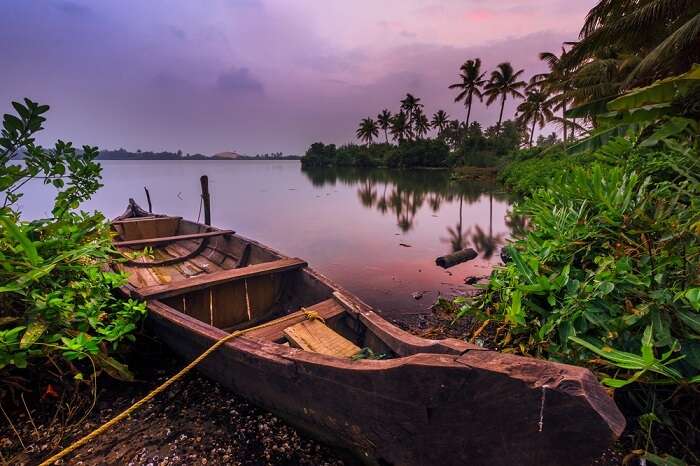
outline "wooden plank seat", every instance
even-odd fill
[[[118,225],[128,223],[140,222],[159,221],[171,220],[175,219],[178,220],[182,220],[182,216],[150,216],[146,217],[139,217],[129,218],[118,220],[113,220],[111,223],[114,225]]]
[[[234,230],[217,230],[213,231],[191,234],[162,237],[151,238],[135,240],[115,242],[113,243],[115,247],[130,247],[135,246],[156,244],[160,243],[177,241],[213,237],[217,236],[234,234]]]
[[[285,339],[284,329],[306,320],[305,311],[312,311],[318,313],[319,316],[328,322],[340,316],[345,312],[345,308],[336,300],[332,298],[295,312],[281,317],[271,322],[277,322],[276,324],[251,331],[245,334],[245,337],[254,338],[263,340],[279,342]],[[230,332],[233,329],[223,329]]]
[[[307,266],[306,262],[297,258],[287,258],[278,260],[256,264],[242,268],[222,270],[222,271],[194,276],[187,279],[167,284],[144,287],[134,290],[134,295],[141,299],[161,299],[180,295],[239,280],[295,270]]]
[[[322,354],[344,358],[350,358],[358,353],[362,350],[349,340],[334,331],[318,319],[306,320],[292,326],[286,328],[283,332],[292,346],[305,350]]]

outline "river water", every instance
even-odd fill
[[[447,296],[471,290],[464,282],[465,277],[487,275],[493,265],[500,261],[498,252],[519,222],[509,216],[510,197],[496,184],[476,182],[451,183],[448,171],[432,170],[403,171],[374,169],[363,170],[346,168],[302,170],[299,161],[102,161],[104,187],[81,207],[86,210],[99,210],[112,217],[122,213],[130,196],[145,207],[144,185],[150,190],[154,211],[194,219],[200,214],[199,176],[209,175],[212,204],[212,223],[268,245],[287,255],[303,258],[314,268],[377,308],[388,319],[408,320],[426,310],[439,295]],[[25,191],[20,206],[24,218],[38,218],[50,214],[53,189],[34,182]],[[436,257],[464,247],[472,247],[480,252],[478,259],[444,270],[434,264]],[[414,293],[424,294],[421,299],[414,299]]]

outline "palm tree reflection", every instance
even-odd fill
[[[491,191],[492,184],[475,182],[465,183],[455,183],[451,181],[449,171],[407,171],[374,169],[370,170],[353,167],[336,167],[334,168],[302,168],[303,173],[312,181],[314,186],[321,187],[326,184],[335,185],[338,180],[345,184],[357,187],[357,195],[361,205],[369,209],[375,209],[382,214],[392,213],[400,230],[404,233],[414,229],[417,213],[426,202],[432,212],[437,213],[445,202],[451,202],[459,197],[460,206],[459,221],[455,227],[448,228],[449,238],[443,241],[450,243],[452,248],[458,250],[467,247],[470,230],[464,228],[462,214],[464,202],[471,204],[479,202],[485,191]],[[499,200],[507,200],[503,194],[491,193],[491,205],[494,197]]]

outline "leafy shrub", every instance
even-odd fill
[[[25,99],[25,105],[13,102],[17,115],[4,115],[0,157],[0,180],[5,199],[0,215],[0,370],[23,369],[31,365],[49,362],[56,368],[62,359],[63,367],[78,377],[83,375],[73,362],[88,359],[97,367],[116,377],[130,379],[128,369],[111,356],[123,341],[133,339],[133,332],[145,312],[145,304],[116,298],[112,292],[127,281],[125,275],[109,271],[108,262],[115,257],[108,225],[102,215],[74,211],[81,202],[89,198],[100,186],[100,166],[93,162],[98,153],[96,148],[85,146],[79,152],[69,143],[58,141],[53,150],[46,150],[34,143],[34,136],[41,128],[47,108]],[[51,218],[24,222],[12,207],[22,195],[20,188],[27,183],[39,179],[55,187],[57,192]],[[23,165],[10,163],[19,154],[23,155]]]
[[[634,140],[618,138],[610,141],[596,153],[573,157],[559,152],[511,163],[503,178],[513,181],[521,192],[533,191],[516,207],[516,214],[526,216],[531,229],[507,248],[511,261],[494,271],[483,295],[464,305],[459,313],[498,323],[501,329],[500,345],[505,350],[589,367],[599,373],[604,384],[623,390],[619,399],[628,415],[636,416],[641,447],[650,448],[653,423],[655,437],[662,432],[670,439],[685,438],[675,453],[695,460],[691,431],[695,432],[697,396],[685,389],[700,383],[700,184],[698,180],[698,143],[659,145],[653,148],[637,147]]]

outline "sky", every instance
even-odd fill
[[[596,0],[281,0],[1,0],[0,5],[0,102],[3,114],[11,109],[10,101],[25,97],[52,106],[39,143],[49,145],[58,138],[108,149],[171,151],[211,154],[231,150],[250,155],[269,152],[300,154],[314,141],[341,144],[354,141],[359,119],[377,114],[381,109],[398,110],[399,101],[408,91],[421,98],[429,115],[442,108],[453,118],[465,119],[464,105],[453,103],[455,93],[446,87],[456,81],[461,63],[479,56],[488,71],[504,60],[525,71],[526,77],[546,69],[536,55],[542,51],[559,51],[563,42],[576,39],[583,19]],[[471,116],[486,126],[496,122],[499,108],[476,103]],[[516,104],[506,106],[506,116],[512,116]]]

